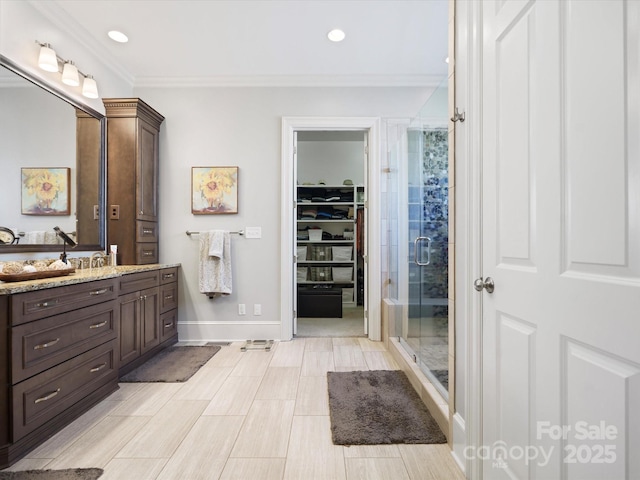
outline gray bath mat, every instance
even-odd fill
[[[446,438],[403,372],[382,370],[377,371],[327,372],[331,426],[333,443],[337,445],[419,444],[446,443]]]
[[[102,474],[104,470],[97,468],[78,468],[74,469],[54,470],[37,470],[15,471],[4,471],[0,472],[0,480],[94,480],[99,478]]]
[[[185,382],[196,373],[198,369],[202,366],[222,348],[216,345],[205,345],[203,346],[173,346],[165,349],[137,368],[121,377],[119,381],[124,383],[147,382],[165,382],[170,383]]]

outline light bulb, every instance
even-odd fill
[[[41,46],[38,63],[39,67],[44,70],[50,72],[58,72],[58,64],[57,57],[55,52],[48,43]]]
[[[62,76],[62,82],[67,85],[74,86],[79,86],[80,82],[77,68],[72,61],[69,61],[64,64]]]
[[[83,82],[82,93],[85,97],[94,99],[99,97],[98,92],[97,85],[95,81],[91,75],[88,75]]]

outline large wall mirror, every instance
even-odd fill
[[[4,236],[0,238],[0,253],[59,251],[63,243],[53,230],[56,226],[68,233],[78,244],[75,250],[104,250],[106,242],[105,203],[105,121],[103,115],[69,97],[63,92],[38,80],[5,57],[0,55],[0,162],[2,168],[0,178],[0,227],[4,227]],[[10,244],[11,236],[7,230],[14,234],[15,240]]]

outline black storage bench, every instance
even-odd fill
[[[298,288],[297,311],[297,317],[342,318],[342,292],[340,288]]]

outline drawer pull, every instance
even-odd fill
[[[166,279],[172,278],[174,277],[174,273],[169,273],[167,274],[163,274],[163,278]]]
[[[46,401],[56,396],[61,390],[59,387],[58,389],[42,397],[36,399],[34,402],[36,404]]]
[[[98,366],[91,368],[90,371],[92,373],[98,372],[99,371],[106,367],[107,363],[105,362]]]
[[[42,344],[35,345],[32,349],[37,350],[47,348],[56,344],[60,341],[60,337]]]
[[[153,230],[151,229],[143,229],[143,234],[153,234]]]
[[[91,290],[90,295],[94,296],[97,295],[101,295],[109,291],[108,287],[103,289],[92,291]]]
[[[143,256],[153,256],[154,254],[154,252],[152,251],[145,251],[144,253],[143,251]]]
[[[174,323],[172,322],[169,323],[164,325],[165,328],[169,328],[173,327]]]
[[[58,303],[58,299],[53,299],[55,300],[47,300],[43,302],[35,304],[35,307],[41,308],[46,307],[52,306],[57,304]]]
[[[172,295],[168,295],[163,298],[166,300],[171,300],[175,297]]]
[[[93,324],[89,326],[90,329],[94,329],[99,328],[105,326],[108,322],[109,321],[105,321],[95,324]]]

